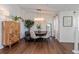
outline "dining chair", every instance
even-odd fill
[[[32,30],[30,30],[30,34],[31,38],[36,40],[37,39],[40,37],[36,36],[34,31]]]
[[[42,38],[47,39],[51,36],[50,33],[51,35],[50,31],[47,31],[47,32],[46,36],[42,36]]]

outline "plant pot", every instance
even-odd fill
[[[29,31],[25,31],[25,39],[23,40],[27,41],[30,40],[30,32]]]

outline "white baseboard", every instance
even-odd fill
[[[79,50],[75,51],[77,50],[72,50],[73,53],[78,54],[79,54]]]
[[[65,41],[59,40],[59,42],[68,43],[74,43],[74,41]]]
[[[4,46],[0,46],[0,49],[4,48]]]

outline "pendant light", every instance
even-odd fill
[[[34,21],[38,21],[39,22],[44,21],[44,18],[42,17],[41,16],[42,13],[40,12],[43,10],[39,9],[36,9],[39,14],[38,13],[39,16],[34,19]]]

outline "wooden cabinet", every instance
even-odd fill
[[[3,24],[2,28],[3,26],[3,45],[6,46],[10,46],[11,48],[11,45],[17,42],[18,40],[19,42],[20,36],[20,23],[19,22],[11,21],[3,21],[2,26]]]

